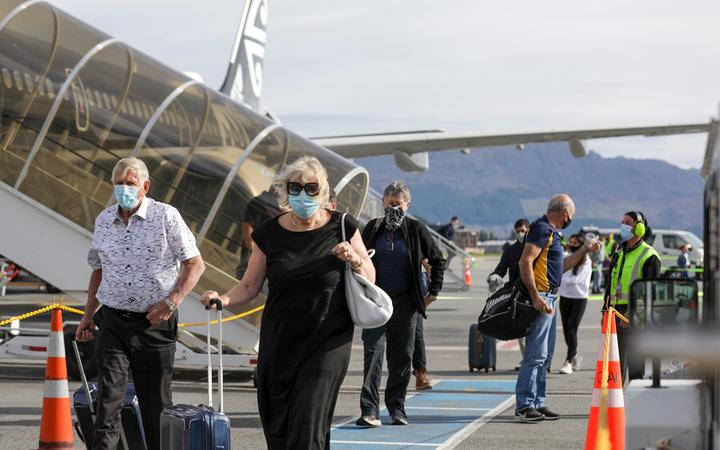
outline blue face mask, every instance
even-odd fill
[[[114,194],[116,199],[118,203],[121,208],[126,210],[130,210],[136,207],[138,203],[139,188],[133,186],[121,185],[114,185]]]
[[[633,229],[634,228],[629,225],[625,224],[621,224],[620,229],[620,234],[622,242],[625,242],[629,240],[634,236]]]
[[[295,214],[296,214],[301,218],[306,219],[315,213],[320,206],[320,202],[307,195],[307,194],[304,190],[298,195],[289,195],[288,201],[290,206]]]

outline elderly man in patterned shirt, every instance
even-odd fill
[[[88,261],[93,271],[89,282],[87,306],[76,333],[77,341],[87,341],[94,338],[99,368],[99,392],[93,444],[93,449],[116,449],[120,430],[120,412],[130,371],[137,392],[148,449],[159,449],[159,422],[162,409],[172,404],[171,386],[178,318],[176,309],[197,283],[205,268],[193,235],[175,208],[147,197],[150,184],[148,170],[143,161],[137,158],[126,158],[118,161],[112,172],[115,197],[118,203],[102,211],[97,218]],[[95,325],[99,330],[94,337]]]

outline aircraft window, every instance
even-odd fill
[[[140,118],[143,118],[143,113],[140,102],[138,101],[134,101],[134,105],[136,113],[136,116]]]
[[[110,99],[111,101],[112,107],[114,110],[117,109],[118,105],[117,97],[114,95],[110,95]]]
[[[113,110],[112,105],[110,101],[110,98],[107,93],[102,93],[103,103],[106,109],[109,110]]]
[[[48,78],[46,78],[45,81],[45,87],[47,94],[49,98],[54,98],[55,96],[53,85],[52,81]]]
[[[128,114],[127,109],[125,103],[126,102],[124,102],[120,104],[120,110],[122,114]]]
[[[38,91],[39,95],[43,95],[44,93],[44,83],[42,83],[39,76],[36,76],[35,78],[35,82],[38,87]]]
[[[87,101],[89,105],[94,107],[95,105],[95,104],[92,93],[89,89],[88,91],[87,89],[86,94]]]
[[[662,235],[664,248],[673,249],[679,249],[681,246],[686,244],[685,240],[678,236],[674,235]]]
[[[69,101],[70,99],[70,89],[66,89],[64,95],[64,99],[65,101]]]
[[[177,126],[178,124],[176,120],[174,112],[170,111],[169,112],[170,122],[172,126]]]
[[[144,111],[144,117],[149,120],[151,116],[150,109],[146,103],[142,103],[143,113]]]
[[[5,85],[5,87],[9,89],[10,88],[12,87],[12,76],[10,72],[7,68],[3,67],[2,71],[3,81]]]
[[[32,93],[34,86],[34,84],[31,75],[25,72],[24,77],[25,85],[28,93]]]
[[[128,112],[131,116],[135,116],[135,113],[132,100],[128,99],[126,99],[127,106],[128,110]]]
[[[102,97],[100,92],[96,90],[95,89],[94,93],[97,106],[101,108],[103,107]]]
[[[22,77],[20,73],[14,70],[13,74],[15,82],[16,89],[19,91],[23,91],[23,82]]]

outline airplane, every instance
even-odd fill
[[[13,211],[4,215],[0,244],[3,254],[82,303],[86,295],[89,270],[86,261],[96,215],[113,202],[110,173],[118,158],[137,155],[148,164],[152,183],[150,196],[176,206],[195,235],[207,268],[193,295],[208,289],[226,291],[237,283],[248,250],[244,243],[249,205],[270,189],[272,177],[284,165],[303,155],[315,155],[328,170],[329,182],[337,194],[338,209],[355,215],[362,223],[383,214],[379,196],[370,192],[368,171],[347,158],[391,153],[404,170],[428,170],[428,151],[553,141],[569,141],[574,157],[585,154],[581,139],[637,135],[657,135],[706,132],[710,124],[503,134],[430,131],[306,139],[288,129],[261,103],[262,71],[268,23],[268,0],[247,0],[226,77],[220,91],[163,64],[41,0],[6,0],[0,4],[0,211]],[[253,314],[226,326],[227,346],[243,358],[239,365],[252,364],[252,355],[257,349],[259,314]],[[177,354],[192,361],[200,332],[186,328],[183,335],[187,346]],[[197,301],[185,301],[180,311],[181,321],[205,316]],[[261,307],[266,299],[262,294],[255,301],[227,314],[243,314]]]
[[[492,132],[488,131],[472,132],[445,132],[441,130],[416,130],[403,132],[317,137],[309,137],[311,141],[331,150],[346,158],[392,155],[399,169],[411,172],[423,172],[429,169],[429,151],[459,150],[466,155],[474,148],[512,146],[521,151],[527,143],[567,142],[572,156],[576,158],[586,157],[588,153],[584,140],[630,136],[660,136],[681,134],[706,133],[710,127],[708,123],[690,124],[549,131]],[[245,5],[233,48],[226,77],[219,91],[237,101],[274,120],[279,120],[261,101],[263,72],[269,13],[269,0],[247,0]]]

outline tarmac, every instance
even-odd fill
[[[478,449],[574,449],[583,448],[591,398],[595,363],[600,336],[600,301],[589,302],[579,333],[579,351],[584,357],[582,369],[568,376],[557,373],[567,352],[559,318],[555,353],[548,381],[548,406],[563,416],[557,421],[528,424],[518,423],[514,417],[514,384],[518,373],[513,370],[521,358],[516,342],[498,342],[497,371],[483,372],[469,371],[467,354],[468,326],[477,319],[488,293],[485,278],[497,262],[498,256],[478,257],[472,270],[473,288],[468,292],[445,292],[431,307],[425,329],[429,374],[434,383],[433,391],[415,392],[412,378],[407,401],[410,426],[390,426],[385,412],[383,427],[359,430],[353,424],[359,413],[359,394],[362,383],[362,347],[359,330],[356,330],[350,366],[337,402],[331,440],[333,449]],[[34,362],[0,362],[0,449],[37,449],[45,367]],[[263,449],[265,445],[257,408],[255,391],[248,373],[228,373],[225,377],[225,408],[232,424],[232,449]],[[173,387],[175,403],[199,404],[207,402],[206,372],[202,370],[176,371]],[[71,392],[79,387],[79,383],[70,381]],[[76,438],[76,448],[83,449],[85,445]]]

